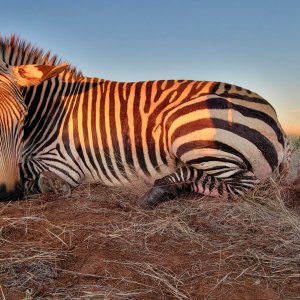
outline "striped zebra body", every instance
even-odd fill
[[[231,178],[237,173],[251,171],[258,178],[264,178],[270,175],[284,159],[284,149],[285,138],[276,117],[275,111],[264,99],[249,91],[227,84],[215,82],[179,81],[154,81],[131,83],[112,82],[95,78],[82,78],[68,81],[62,77],[59,84],[56,78],[46,82],[41,86],[25,93],[25,101],[29,99],[28,95],[36,95],[27,103],[30,115],[31,110],[35,112],[36,118],[28,118],[28,125],[25,124],[25,141],[23,154],[24,162],[22,166],[24,178],[35,179],[45,170],[53,172],[73,186],[83,182],[100,181],[107,185],[125,184],[130,182],[135,175],[149,180],[153,180],[174,172],[180,163],[202,171],[216,178]],[[52,98],[42,96],[48,90]]]
[[[153,182],[155,179],[154,187],[143,198],[143,202],[153,205],[177,195],[182,189],[214,196],[240,194],[255,184],[257,180],[268,176],[287,161],[287,151],[285,135],[278,121],[275,110],[265,99],[250,91],[230,84],[206,81],[166,80],[125,83],[80,76],[70,69],[33,87],[26,87],[21,91],[28,111],[24,126],[24,144],[21,156],[21,177],[27,190],[31,192],[38,192],[42,190],[39,179],[45,171],[54,174],[72,186],[85,182],[99,181],[107,185],[128,184],[137,176]],[[29,55],[25,51],[21,59],[20,41],[12,41],[8,60],[3,59],[11,65],[34,63],[55,65],[55,60],[39,53],[35,56]],[[19,55],[11,54],[19,50]]]

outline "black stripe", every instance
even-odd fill
[[[134,103],[133,106],[133,118],[134,135],[135,143],[137,159],[140,167],[146,175],[150,176],[150,172],[147,168],[144,155],[144,150],[142,145],[141,128],[142,121],[141,120],[141,115],[139,110],[140,104],[141,90],[143,82],[137,82],[135,85]]]
[[[68,161],[68,160],[63,154],[60,148],[60,146],[57,142],[56,146],[56,150],[58,154],[63,160],[64,161],[58,161],[62,164],[68,165],[67,164],[66,162]],[[78,175],[78,177],[82,177],[82,173],[81,175],[80,172],[71,166],[69,164],[68,166],[72,171]],[[52,157],[51,160],[54,160]]]
[[[121,160],[120,144],[118,139],[116,125],[116,118],[115,109],[116,111],[115,101],[121,101],[116,99],[115,99],[114,95],[119,91],[117,90],[116,89],[117,83],[115,82],[114,81],[110,87],[110,92],[109,96],[110,102],[109,110],[110,120],[110,132],[112,143],[113,150],[114,152],[115,162],[119,171],[121,172],[122,176],[128,179],[127,175],[126,175],[124,166],[122,161]]]
[[[238,105],[231,102],[226,99],[222,98],[213,98],[207,100],[207,108],[210,109],[231,109],[235,110],[239,112],[244,116],[251,118],[259,119],[269,125],[273,129],[277,136],[279,142],[283,145],[284,145],[284,140],[283,133],[279,127],[278,128],[278,124],[274,119],[264,112],[253,109],[248,108],[241,105]],[[273,109],[270,104],[268,102],[264,103],[267,104]]]
[[[33,154],[37,154],[41,148],[44,148],[50,145],[57,140],[56,134],[58,132],[54,131],[54,127],[61,128],[61,122],[65,114],[65,110],[62,100],[60,102],[63,89],[63,87],[59,93],[57,101],[58,104],[54,106],[53,110],[47,107],[45,114],[43,116],[39,115],[38,122],[35,124],[31,124],[28,129],[29,130],[31,129],[35,134],[30,142],[33,148],[31,152]],[[43,109],[44,105],[47,105],[48,99],[42,99],[43,103],[40,107]],[[42,137],[46,132],[48,135],[46,139]],[[52,136],[49,134],[52,133]]]
[[[155,114],[151,114],[149,117],[146,130],[146,141],[148,148],[148,155],[150,159],[152,166],[157,170],[155,171],[160,172],[160,167],[158,164],[157,160],[156,147],[155,140],[154,140],[152,135],[154,127],[156,126],[156,121],[157,115]],[[147,97],[146,100],[146,105],[148,102],[149,106],[151,103],[151,99]],[[159,154],[160,158],[161,157],[165,155],[162,153]]]
[[[211,182],[209,186],[209,191],[212,192],[212,191],[215,186],[216,180],[214,176],[210,176]]]
[[[217,141],[205,140],[201,140],[199,136],[199,140],[185,143],[179,146],[175,155],[179,158],[185,153],[191,150],[198,149],[205,149],[203,148],[215,149],[230,153],[240,158],[245,164],[248,170],[252,171],[252,167],[250,163],[246,157],[238,151],[230,146],[221,142]]]
[[[219,181],[218,191],[219,195],[223,195],[223,194],[224,190],[223,192],[224,184],[222,181]]]
[[[143,107],[145,113],[148,113],[151,107],[151,101],[152,97],[151,90],[153,85],[153,81],[148,81],[144,84],[146,84],[146,88],[145,86],[146,92],[146,96],[145,94],[146,99],[145,103],[144,108]]]
[[[234,132],[234,133],[243,138],[249,141],[258,148],[274,172],[274,170],[278,165],[278,161],[277,152],[274,146],[263,134],[256,130],[248,127],[244,125],[236,123],[231,123],[223,120],[217,119],[212,119],[215,126],[217,128]]]
[[[108,175],[104,166],[100,155],[100,151],[98,142],[97,131],[96,126],[93,126],[92,129],[93,149],[94,148],[96,156],[96,159],[99,166],[102,174],[111,182],[111,180]],[[98,82],[95,86],[92,91],[92,96],[94,100],[93,102],[92,100],[93,106],[92,116],[91,120],[92,124],[96,124],[96,114],[100,107],[96,107],[98,97],[100,98],[101,96],[101,87],[103,84],[103,82]],[[98,96],[97,94],[97,89],[100,85],[100,93]],[[97,175],[99,172],[98,167],[97,169]],[[101,178],[101,176],[98,177]]]
[[[81,144],[79,137],[79,127],[78,120],[79,110],[79,106],[81,94],[83,92],[84,84],[83,82],[79,83],[79,84],[77,92],[75,96],[75,100],[73,97],[74,105],[72,115],[68,118],[66,119],[70,120],[71,117],[73,121],[73,135],[74,145],[79,156],[85,167],[85,168],[89,169],[84,158],[82,145]],[[68,128],[68,124],[66,124],[66,132],[68,143],[69,141],[68,132],[69,132]],[[70,149],[69,156],[70,154],[73,161],[77,161],[72,154],[72,153]],[[80,166],[80,170],[83,172],[82,168]],[[65,146],[66,142],[64,142]]]
[[[211,118],[209,119],[202,119],[198,120],[185,124],[178,128],[172,135],[171,140],[174,141],[177,137],[182,136],[188,133],[204,128],[213,128],[222,129],[233,133],[247,140],[256,146],[261,152],[272,169],[273,171],[278,165],[277,151],[274,146],[263,134],[256,130],[239,123],[233,123],[219,119],[215,118]],[[202,141],[193,141],[199,147]],[[193,148],[191,144],[189,149]],[[201,137],[199,135],[199,140]]]
[[[210,175],[205,174],[204,179],[202,181],[203,192],[205,190],[207,182],[208,182],[208,176]]]
[[[131,140],[129,134],[129,128],[127,112],[128,100],[129,95],[128,90],[130,91],[132,84],[130,83],[121,83],[119,86],[119,91],[118,89],[120,100],[120,120],[122,120],[121,124],[122,128],[121,130],[123,139],[123,145],[124,149],[123,149],[125,156],[126,163],[130,166],[128,167],[133,167],[133,162],[131,144]],[[126,98],[123,97],[123,91],[126,87]]]
[[[68,178],[76,184],[78,184],[80,183],[71,176],[69,171],[67,169],[67,171],[61,168],[56,164],[52,164],[52,161],[51,161],[47,163],[48,168],[51,167],[51,168],[56,170],[61,173],[62,173]]]
[[[93,173],[92,172],[83,153],[86,152],[88,157],[90,157],[87,152],[88,143],[86,143],[86,138],[88,135],[87,126],[86,121],[87,123],[87,99],[88,99],[86,91],[88,87],[88,83],[86,82],[82,82],[80,89],[78,93],[78,97],[74,108],[74,113],[76,117],[74,124],[75,124],[74,129],[74,139],[76,139],[76,149],[85,167],[89,172],[91,174]],[[79,138],[79,134],[80,128],[83,132],[84,145],[83,146]],[[80,100],[81,101],[80,97],[83,97],[82,101],[82,105],[83,106],[79,107]],[[82,117],[81,123],[79,123],[78,116],[81,115]]]
[[[257,103],[266,104],[271,105],[266,100],[259,96],[254,96],[243,95],[238,93],[230,92],[230,89],[233,88],[237,90],[237,91],[241,91],[243,90],[249,94],[253,94],[250,90],[234,85],[226,83],[220,82],[214,82],[214,86],[210,92],[206,94],[201,94],[204,95],[208,95],[213,94],[224,97],[236,98],[242,100]]]
[[[47,101],[47,99],[51,97],[57,90],[58,80],[55,80],[53,93],[50,96],[49,94],[51,86],[51,81],[47,82],[45,91],[49,97],[41,98],[42,86],[44,85],[40,85],[36,92],[36,94],[33,103],[30,107],[29,110],[28,115],[30,115],[34,114],[41,102],[44,103],[40,106],[42,110],[46,106],[46,111],[45,115],[41,116],[39,113],[39,117],[35,118],[32,123],[28,126],[25,126],[25,133],[24,137],[25,139],[30,135],[28,134],[32,134],[32,131],[36,131],[36,133],[31,143],[35,145],[36,141],[40,141],[41,139],[42,134],[44,134],[44,130],[43,127],[47,127],[49,124],[49,120],[47,123],[47,115],[49,115],[49,109],[51,101]],[[30,90],[26,97],[29,100],[31,96],[31,91]],[[51,121],[54,121],[52,120],[52,115],[51,117]],[[36,101],[36,97],[37,99],[39,101]],[[32,119],[29,120],[32,121]],[[28,119],[30,118],[25,118]]]
[[[28,116],[34,116],[40,101],[43,101],[43,99],[41,99],[41,95],[43,84],[41,84],[37,86],[34,98],[31,105],[28,108]],[[28,125],[29,125],[28,132],[30,134],[32,130],[32,129],[36,128],[37,124],[40,120],[40,118],[39,117],[32,120],[32,118],[27,117],[28,123],[26,121],[26,125]],[[26,99],[28,99],[28,102],[25,101],[26,105],[28,105],[30,100],[29,95],[31,98],[31,90],[33,93],[33,89],[34,88],[30,89],[28,94],[26,95]],[[26,127],[25,129],[25,136],[23,137],[27,138],[26,131]],[[30,122],[30,126],[29,124]]]
[[[78,92],[79,84],[73,84],[75,85],[68,84],[67,87],[65,94],[68,98],[65,98],[65,102],[66,112],[64,113],[66,121],[59,126],[63,127],[62,132],[62,138],[64,142],[64,147],[69,157],[74,163],[81,172],[83,173],[83,171],[77,160],[73,155],[70,145],[69,134],[68,123],[69,121],[72,117],[72,111],[74,104],[73,104],[75,99]],[[64,84],[61,89],[59,97],[58,96],[58,101],[61,101],[61,95],[63,88]],[[71,94],[76,96],[70,97]]]
[[[186,182],[188,180],[187,175],[188,174],[187,169],[188,168],[185,167],[181,168],[182,172],[182,176],[181,180],[184,182]],[[181,173],[179,169],[178,174],[180,178],[180,173]]]
[[[195,182],[199,181],[203,174],[203,171],[199,170],[197,170],[197,174],[195,178],[194,179]]]
[[[264,104],[270,105],[268,101],[260,97],[256,97],[252,96],[242,95],[237,93],[227,92],[223,92],[225,93],[216,94],[222,97],[225,97],[234,98],[246,101],[255,103]]]
[[[281,129],[276,121],[267,114],[263,112],[253,109],[248,108],[240,105],[236,105],[224,98],[210,98],[192,104],[184,107],[178,110],[171,116],[167,120],[168,124],[172,124],[180,116],[182,116],[194,111],[205,109],[216,109],[227,110],[232,109],[242,114],[243,116],[248,117],[253,119],[257,119],[262,121],[268,125],[273,129],[277,136],[278,141],[284,146],[284,135]],[[206,125],[204,123],[203,127],[204,129]]]
[[[80,179],[82,179],[82,174],[81,174],[75,169],[65,161],[60,160],[55,158],[49,157],[43,157],[43,161],[46,166],[57,166],[54,168],[58,169],[58,164],[59,165],[66,167],[67,171],[63,172],[65,173],[66,172],[68,178],[72,179],[72,181],[78,184],[80,183],[76,180],[70,175],[70,171],[71,171],[77,174]],[[34,161],[34,163],[38,163],[38,161]],[[59,168],[60,170],[64,170],[60,168]],[[44,170],[44,167],[43,168]]]
[[[93,92],[93,88],[94,90],[97,86],[97,83],[92,83],[89,81],[87,81],[84,87],[83,93],[84,93],[83,97],[82,112],[82,126],[84,142],[85,146],[85,150],[87,154],[89,160],[94,170],[96,170],[98,177],[100,177],[97,166],[96,165],[93,158],[91,146],[89,141],[88,126],[89,128],[88,119],[88,115],[91,114],[91,118],[94,113],[90,107],[91,111],[88,111],[89,94]],[[91,170],[88,166],[88,169],[92,175]],[[96,101],[92,101],[93,104]]]
[[[90,160],[93,166],[96,171],[98,178],[101,178],[99,168],[102,170],[101,165],[98,161],[99,160],[98,155],[99,151],[98,140],[96,134],[96,112],[98,108],[96,107],[97,101],[97,88],[99,84],[97,79],[93,80],[91,88],[89,92],[90,93],[92,98],[91,105],[91,111],[89,112],[91,116],[91,124],[93,124],[93,126],[91,126],[91,130],[92,144],[89,143],[88,148],[89,148]],[[91,154],[91,147],[95,153],[95,161]],[[98,151],[95,150],[96,147]],[[98,163],[99,167],[97,166]]]
[[[111,159],[109,152],[109,147],[107,141],[107,134],[105,125],[107,116],[106,117],[105,110],[106,101],[105,99],[107,95],[108,92],[109,94],[109,83],[111,82],[106,82],[104,86],[103,87],[103,92],[101,96],[100,105],[100,131],[102,142],[104,159],[113,177],[119,181],[119,179],[113,167]]]

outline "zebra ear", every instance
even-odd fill
[[[19,86],[26,86],[37,85],[46,80],[52,77],[57,75],[67,69],[69,65],[66,63],[64,63],[56,66],[44,65],[28,65],[12,66],[11,69],[13,75],[16,81]]]

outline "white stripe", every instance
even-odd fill
[[[187,141],[198,141],[199,136],[203,137],[207,140],[217,141],[228,145],[239,151],[251,164],[253,168],[253,172],[256,176],[260,178],[264,178],[268,176],[272,173],[272,170],[262,153],[257,147],[248,140],[237,135],[232,132],[227,131],[222,129],[206,128],[206,129],[195,131],[187,135],[178,138],[173,142],[172,149],[173,153],[176,154],[179,146],[183,144]],[[211,150],[208,156],[213,156],[222,158],[219,153],[215,153]],[[200,157],[198,156],[190,156],[183,159],[191,160]],[[222,157],[226,158],[232,158],[232,155],[227,153],[227,154]],[[198,154],[198,150],[196,150],[196,154]]]

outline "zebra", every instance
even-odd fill
[[[18,199],[22,194],[22,189],[20,177],[19,166],[22,153],[24,133],[24,123],[27,113],[27,108],[24,102],[24,99],[18,86],[22,86],[26,83],[25,77],[34,74],[37,78],[37,83],[39,75],[44,74],[44,80],[59,73],[65,69],[66,65],[62,65],[48,68],[47,66],[20,66],[11,67],[4,61],[0,58],[0,144],[0,200]]]
[[[54,56],[14,35],[6,38],[0,37],[1,91],[0,125],[1,131],[0,200],[20,198],[22,189],[26,193],[41,193],[49,191],[69,193],[71,188],[85,182],[98,182],[110,186],[130,184],[136,176],[152,183],[152,187],[140,200],[140,204],[151,208],[186,191],[221,198],[238,197],[277,170],[283,173],[287,171],[290,154],[287,138],[278,120],[275,110],[264,98],[249,90],[227,83],[211,81],[176,80],[163,80],[136,82],[119,82],[97,78],[85,77],[73,67],[59,60]],[[6,177],[9,167],[11,172]]]

